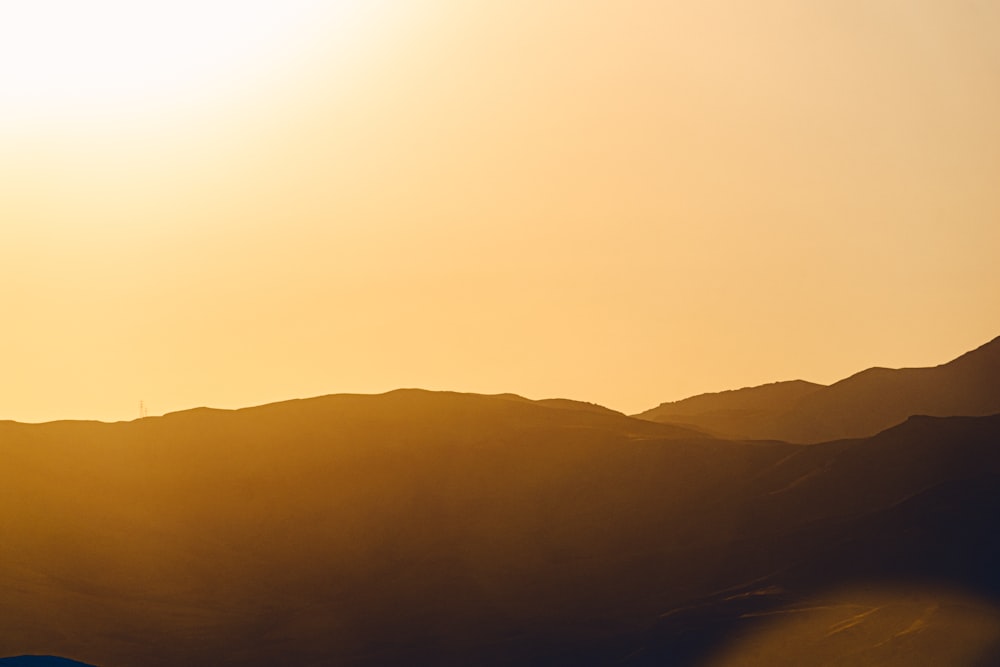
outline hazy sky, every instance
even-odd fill
[[[870,365],[913,366],[938,364],[1000,335],[1000,3],[984,0],[723,0],[622,2],[578,0],[132,3],[43,1],[0,5],[0,417],[35,422],[59,418],[133,419],[142,398],[153,414],[197,406],[238,407],[297,397],[409,387],[584,399],[632,413],[689,394],[794,378],[830,382]]]

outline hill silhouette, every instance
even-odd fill
[[[729,639],[750,636],[762,623],[810,600],[835,598],[851,619],[857,613],[850,584],[888,581],[910,590],[929,581],[949,592],[893,597],[892,614],[873,614],[868,631],[805,642],[799,651],[858,650],[889,640],[935,603],[943,610],[897,642],[918,651],[929,636],[943,649],[991,651],[1000,631],[991,614],[1000,595],[994,557],[1000,552],[995,510],[1000,509],[1000,418],[914,418],[872,438],[812,445],[719,440],[673,426],[558,401],[406,390],[377,396],[339,395],[231,411],[200,409],[129,422],[0,423],[5,482],[0,487],[0,655],[35,653],[72,656],[104,666],[213,665],[693,665],[720,659]],[[954,590],[974,592],[983,603],[959,606]],[[813,619],[813,629],[831,620],[829,614]],[[970,631],[950,635],[957,623]]]
[[[759,423],[783,411],[800,399],[825,386],[800,380],[778,382],[757,386],[698,395],[677,401],[664,403],[652,409],[634,416],[658,422],[680,424],[724,437],[753,431]]]
[[[800,443],[814,443],[838,439],[870,436],[897,424],[914,415],[949,416],[982,416],[1000,413],[1000,341],[1000,337],[947,363],[935,367],[895,369],[871,368],[828,386],[817,385],[800,381],[783,382],[715,394],[707,394],[661,405],[635,416],[659,422],[681,424],[723,437],[755,439],[774,439]]]

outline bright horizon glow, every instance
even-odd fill
[[[1000,335],[1000,224],[1000,85],[1000,3],[803,3],[797,0],[692,2],[394,0],[306,1],[11,0],[0,4],[0,326],[0,420],[131,419],[141,398],[155,415],[196,406],[239,407],[334,393],[377,393],[401,387],[581,399],[632,413],[687,396],[790,379],[829,383],[871,366],[927,366],[945,362]]]
[[[362,21],[374,5],[360,0],[184,0],[158,1],[108,0],[27,0],[2,3],[0,12],[0,122],[87,118],[114,121],[124,116],[159,112],[186,102],[281,75],[283,68],[323,40],[346,43],[359,37]]]

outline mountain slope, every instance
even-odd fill
[[[688,425],[722,435],[737,436],[745,432],[751,432],[761,420],[785,409],[798,400],[823,388],[821,385],[800,380],[794,380],[699,395],[678,401],[663,403],[657,407],[634,416],[662,423],[672,423]]]
[[[920,496],[931,490],[1000,474],[1000,418],[914,419],[877,437],[804,447],[785,443],[721,441],[622,415],[498,397],[405,391],[378,396],[333,396],[236,411],[196,410],[126,423],[0,424],[4,480],[0,492],[0,655],[40,654],[72,655],[92,664],[122,667],[172,665],[524,665],[693,664],[741,624],[728,598],[769,586],[794,600],[859,576],[880,577],[896,572],[954,580],[1000,598],[965,549],[974,543],[993,549],[995,532],[968,503],[982,501],[981,495]],[[914,521],[938,515],[947,508],[950,543],[937,530],[913,534]],[[740,614],[772,610],[771,595],[745,597]],[[863,559],[878,539],[878,558]]]
[[[867,437],[901,422],[911,415],[950,416],[981,416],[1000,413],[1000,337],[949,362],[935,367],[899,369],[871,368],[826,387],[780,383],[715,395],[705,395],[658,407],[636,416],[664,423],[686,424],[725,437],[781,440],[800,443],[814,443],[843,438]],[[742,409],[735,399],[742,396],[758,398],[750,409]]]

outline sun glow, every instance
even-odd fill
[[[355,40],[374,5],[360,0],[175,0],[164,1],[104,0],[15,0],[0,4],[0,121],[98,117],[106,119],[146,114],[250,86],[284,71],[297,59],[318,48],[341,45]]]

